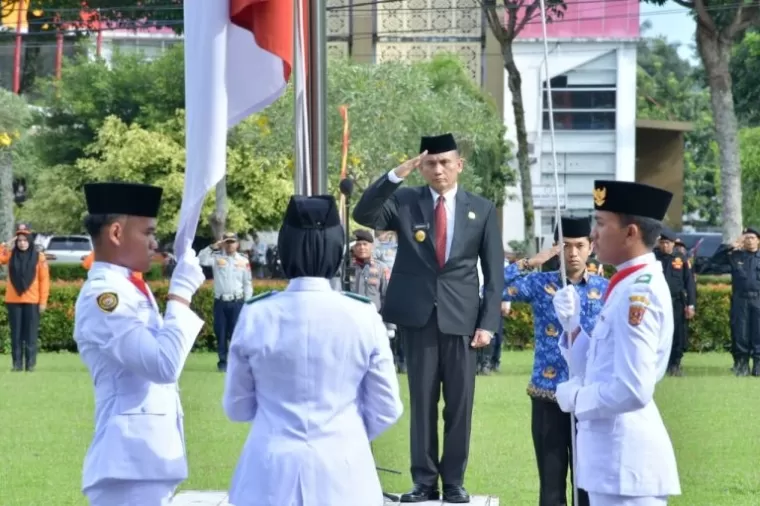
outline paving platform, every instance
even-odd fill
[[[227,500],[227,493],[216,491],[184,491],[177,494],[172,501],[172,506],[230,506]],[[470,506],[499,506],[499,499],[492,496],[471,496]],[[428,501],[424,503],[415,503],[420,506],[440,506],[448,504],[441,501]],[[386,506],[390,506],[399,504],[386,500]]]

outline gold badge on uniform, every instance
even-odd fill
[[[557,329],[553,324],[549,324],[546,328],[545,331],[546,335],[550,337],[555,337],[559,335],[559,333]]]
[[[110,313],[114,311],[118,305],[118,295],[113,292],[108,292],[100,294],[97,298],[97,304],[100,309],[106,313]]]
[[[543,377],[548,379],[552,379],[556,377],[557,373],[555,369],[551,366],[548,366],[543,370],[542,375]]]
[[[514,296],[518,294],[518,288],[514,286],[510,286],[509,288],[508,286],[507,292],[509,296]]]
[[[676,257],[672,262],[672,266],[673,268],[678,270],[682,269],[683,265],[683,261],[680,257]]]
[[[549,284],[548,284],[546,285],[545,285],[544,289],[548,294],[553,295],[556,293],[556,289],[553,285]]]
[[[415,232],[414,237],[416,241],[421,243],[425,240],[426,236],[425,232],[423,230],[419,230]]]
[[[606,200],[606,188],[604,187],[593,190],[593,197],[595,205],[599,207],[603,206]]]
[[[592,289],[588,291],[588,298],[592,300],[596,300],[601,298],[601,294],[599,290],[595,288]]]

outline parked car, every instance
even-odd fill
[[[45,250],[45,255],[49,263],[54,263],[59,264],[70,263],[79,264],[89,255],[93,248],[90,237],[85,235],[53,235],[50,239]]]

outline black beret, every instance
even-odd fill
[[[420,153],[426,151],[430,154],[438,154],[457,150],[457,144],[452,134],[449,133],[437,136],[422,137],[420,145]]]
[[[594,184],[593,195],[595,210],[644,217],[660,221],[664,219],[673,196],[669,191],[639,183],[621,181],[597,180]]]
[[[758,230],[752,227],[746,227],[743,233],[746,234],[752,234],[760,238],[760,232],[758,232]]]
[[[562,217],[561,220],[563,237],[568,238],[589,238],[591,231],[591,224],[589,218],[566,217]],[[559,227],[555,227],[554,241],[559,242]]]
[[[371,233],[367,230],[359,229],[361,230],[357,230],[354,232],[355,240],[358,241],[364,241],[372,243],[374,242],[374,239]]]
[[[677,239],[675,232],[670,229],[666,227],[663,227],[660,234],[660,239],[671,241],[675,242]]]
[[[158,216],[163,191],[160,187],[137,183],[106,182],[84,184],[84,189],[88,213],[92,215],[113,214],[145,217],[154,218]]]
[[[299,229],[323,229],[341,225],[340,217],[334,197],[328,195],[314,196],[309,197],[305,196],[296,195],[291,197],[285,213],[283,224]]]

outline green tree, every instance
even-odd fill
[[[130,126],[115,116],[108,116],[97,133],[95,141],[86,148],[84,155],[72,164],[62,164],[44,171],[38,180],[35,195],[19,214],[40,229],[66,233],[81,232],[85,209],[82,188],[85,183],[94,181],[125,180],[158,185],[164,188],[158,235],[166,239],[176,229],[183,191],[185,159],[184,138],[184,113],[180,110],[174,118],[149,130],[134,123]],[[242,232],[252,229],[266,229],[277,226],[292,191],[292,164],[286,156],[256,157],[244,144],[228,148],[227,184],[230,191],[227,204],[229,229]],[[200,234],[210,235],[209,217],[216,203],[212,193],[206,200],[199,229]],[[254,122],[247,122],[240,127],[241,131],[259,129]]]
[[[25,137],[25,132],[31,118],[29,107],[24,99],[6,90],[0,90],[0,241],[6,242],[13,234],[14,220],[14,193],[13,189],[14,169],[14,152],[19,143],[18,141]]]
[[[37,103],[44,112],[36,118],[40,128],[36,137],[39,156],[44,164],[51,166],[72,163],[84,154],[85,147],[92,143],[107,117],[114,115],[128,125],[135,123],[147,127],[167,121],[174,116],[176,111],[184,108],[183,47],[178,44],[168,49],[159,59],[147,60],[142,54],[125,54],[115,53],[110,63],[81,57],[64,66],[61,81],[55,84],[49,78],[41,82],[39,88],[42,95]]]
[[[747,30],[760,24],[760,5],[751,0],[672,0],[677,4],[690,9],[696,21],[696,42],[697,50],[704,68],[710,93],[716,141],[719,149],[722,214],[721,218],[723,237],[726,241],[732,240],[740,234],[742,227],[742,184],[737,117],[735,111],[730,68],[734,45],[743,39]],[[664,5],[668,0],[642,0],[649,3]]]
[[[507,83],[511,94],[517,144],[517,161],[524,217],[525,239],[531,251],[535,249],[534,214],[528,140],[525,119],[525,112],[522,95],[522,84],[521,75],[516,63],[512,45],[526,24],[541,18],[541,2],[537,0],[480,0],[483,6],[486,19],[491,30],[500,45],[505,68],[507,72]],[[564,0],[545,0],[547,22],[562,18],[567,7]]]
[[[717,145],[714,139],[714,130],[708,90],[703,85],[698,70],[678,55],[679,44],[668,42],[665,37],[643,37],[638,45],[637,52],[638,67],[637,76],[637,116],[641,118],[692,122],[694,130],[685,135],[684,190],[684,215],[689,216],[698,216],[697,223],[715,226],[720,223],[719,186],[719,165]]]
[[[742,206],[744,218],[746,223],[756,226],[760,223],[760,127],[754,127],[750,128],[745,128],[740,131],[743,197]]]
[[[733,85],[733,92],[738,120],[743,125],[754,127],[760,125],[760,32],[751,30],[745,37],[741,43],[736,45],[734,49],[731,64],[731,73]]]

